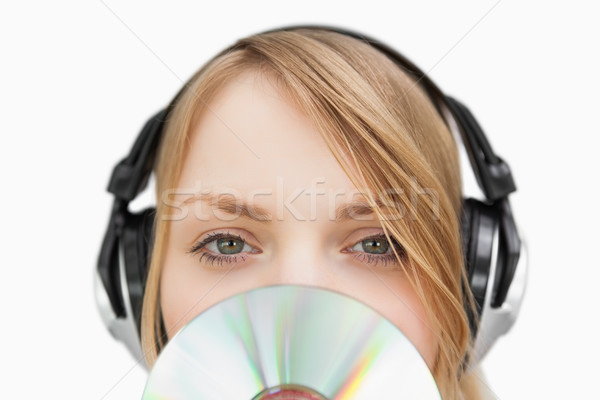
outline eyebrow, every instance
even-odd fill
[[[184,205],[198,201],[208,202],[215,209],[231,215],[236,215],[263,223],[268,223],[272,221],[272,215],[268,209],[239,200],[231,195],[223,194],[216,194],[212,192],[197,193],[183,201],[180,205]],[[357,216],[365,216],[374,214],[373,208],[364,200],[355,200],[338,205],[336,209],[334,223],[342,223],[353,219]],[[376,198],[375,202],[378,207],[384,208],[385,204],[380,200]]]

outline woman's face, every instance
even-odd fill
[[[371,306],[401,329],[421,353],[429,367],[433,366],[437,345],[424,309],[391,249],[392,243],[387,242],[375,214],[368,214],[357,204],[345,214],[338,211],[343,203],[364,201],[309,120],[284,99],[265,76],[248,72],[227,84],[213,100],[192,131],[189,153],[185,161],[181,178],[168,201],[174,207],[161,278],[160,299],[165,326],[170,337],[200,313],[221,300],[249,289],[275,284],[298,284],[316,286],[347,294]]]

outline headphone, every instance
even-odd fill
[[[471,198],[463,198],[461,221],[461,235],[468,283],[463,282],[463,290],[472,292],[476,305],[476,316],[465,303],[474,345],[468,364],[476,366],[499,337],[509,331],[516,319],[524,296],[528,264],[525,244],[521,239],[513,217],[508,197],[516,188],[509,166],[504,160],[494,153],[483,131],[467,107],[454,98],[446,95],[414,64],[390,47],[372,38],[349,30],[317,25],[303,25],[270,30],[264,33],[302,29],[317,29],[337,32],[366,42],[386,55],[421,85],[452,132],[460,136],[478,184],[485,197],[484,201]],[[114,195],[113,207],[98,259],[95,277],[95,292],[98,308],[105,325],[116,339],[122,341],[139,362],[143,359],[140,340],[141,312],[149,259],[153,243],[153,224],[156,210],[151,207],[135,213],[128,211],[128,205],[146,186],[152,170],[158,145],[168,114],[188,84],[185,84],[166,109],[160,111],[147,121],[128,155],[114,167],[107,190]],[[219,54],[236,49],[235,44]],[[454,121],[455,126],[448,122],[448,116]]]

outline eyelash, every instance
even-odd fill
[[[214,232],[205,239],[195,244],[188,251],[189,254],[194,255],[200,254],[199,263],[204,258],[206,263],[212,265],[218,263],[220,267],[224,263],[237,263],[240,257],[242,262],[246,260],[246,256],[236,255],[231,256],[225,255],[215,255],[201,249],[203,249],[208,244],[219,239],[236,239],[246,244],[247,243],[241,236],[233,234],[221,232]],[[370,264],[382,262],[384,268],[388,263],[399,264],[393,252],[389,254],[381,255],[370,254],[362,252],[352,252],[354,258],[366,263]],[[406,256],[404,248],[392,237],[392,242],[402,261]],[[351,248],[363,241],[373,239],[387,240],[383,234],[368,236],[358,241],[353,245],[348,248]]]

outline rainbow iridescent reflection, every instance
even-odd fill
[[[369,307],[353,298],[325,289],[293,285],[279,285],[260,288],[236,295],[217,304],[199,315],[174,336],[161,353],[150,374],[143,396],[144,400],[202,399],[213,400],[293,399],[364,400],[382,399],[432,400],[441,398],[430,371],[416,349],[397,327]],[[304,390],[305,394],[294,395],[294,390]]]

